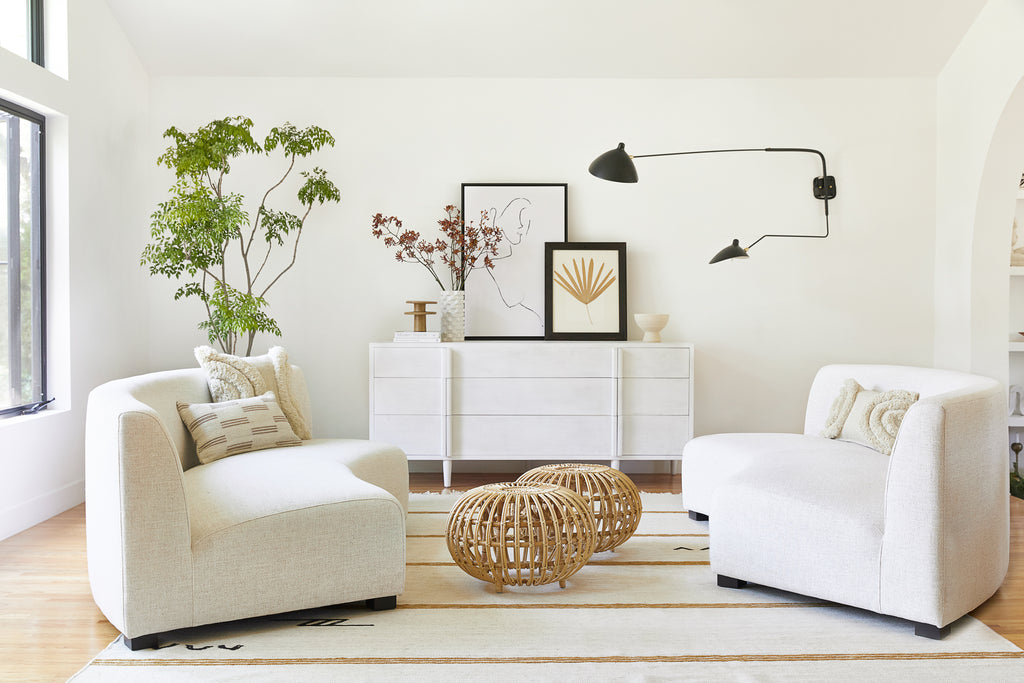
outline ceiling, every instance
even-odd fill
[[[106,0],[150,75],[230,76],[686,78],[837,77],[934,77],[939,73],[987,0],[201,0]]]

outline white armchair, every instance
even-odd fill
[[[810,390],[803,434],[721,434],[697,438],[685,446],[681,468],[683,499],[693,519],[710,519],[711,566],[722,586],[741,587],[748,581],[915,621],[918,635],[941,639],[951,623],[989,598],[1005,579],[1009,555],[1009,509],[1004,391],[994,379],[935,369],[877,365],[832,365],[820,369]],[[820,437],[833,401],[847,377],[872,390],[904,389],[920,393],[920,399],[907,410],[890,457],[859,444]]]
[[[86,454],[86,517],[89,576],[95,602],[132,649],[156,646],[159,633],[176,629],[307,608],[365,600],[371,609],[390,609],[405,586],[405,521],[408,497],[408,471],[405,455],[398,448],[362,440],[312,439],[297,447],[261,450],[199,464],[191,436],[179,417],[175,402],[200,403],[211,401],[204,370],[192,369],[149,374],[103,384],[90,394],[87,415]],[[298,402],[308,404],[308,393],[300,370],[292,365],[292,389]]]

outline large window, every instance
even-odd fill
[[[0,0],[0,46],[42,66],[43,62],[43,47],[42,8],[43,0]]]
[[[37,411],[46,401],[45,363],[44,218],[44,117],[0,99],[0,416]]]

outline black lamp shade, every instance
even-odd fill
[[[731,245],[728,246],[720,251],[711,259],[709,263],[712,264],[722,261],[735,258],[749,258],[748,251],[740,247],[738,239],[734,239]]]
[[[589,172],[596,177],[606,180],[625,183],[638,183],[638,175],[632,159],[625,149],[624,143],[620,142],[617,148],[607,151],[595,159],[589,166]]]

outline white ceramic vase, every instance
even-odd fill
[[[440,312],[441,342],[460,342],[465,340],[465,291],[441,291],[439,300]]]

